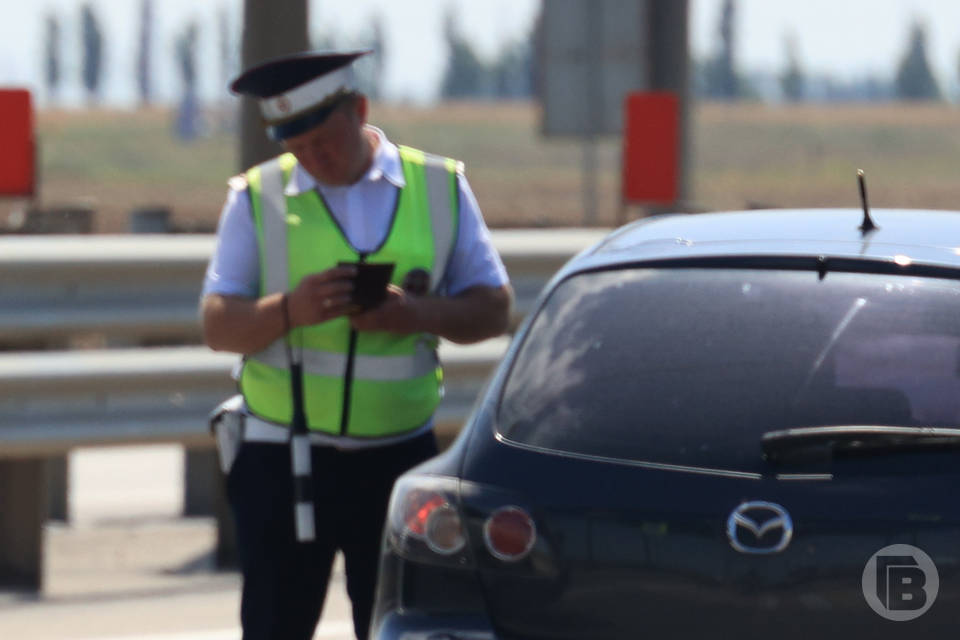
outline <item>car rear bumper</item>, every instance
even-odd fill
[[[394,611],[383,616],[376,624],[370,640],[499,640],[488,620],[480,616],[426,615],[414,612],[401,613]]]

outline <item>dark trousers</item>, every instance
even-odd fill
[[[331,447],[312,446],[316,541],[298,544],[294,531],[293,495],[288,444],[244,443],[227,480],[228,496],[233,510],[243,581],[241,608],[243,640],[310,640],[319,620],[336,550],[344,554],[347,590],[352,606],[356,638],[367,639],[375,592],[382,532],[392,485],[401,473],[436,454],[438,449],[432,432],[396,445],[344,452]]]

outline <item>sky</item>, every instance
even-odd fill
[[[842,79],[868,75],[890,78],[907,47],[911,25],[917,20],[926,27],[928,54],[931,65],[942,86],[956,85],[960,66],[960,3],[955,0],[753,0],[738,0],[736,24],[739,38],[737,60],[742,68],[777,72],[785,66],[785,38],[796,38],[801,63],[807,72],[827,72]],[[716,42],[721,0],[691,0],[691,43],[693,51],[703,54],[710,51]]]
[[[918,20],[927,26],[929,57],[936,76],[948,91],[957,84],[960,55],[960,1],[950,0],[737,0],[736,29],[739,41],[735,54],[740,70],[778,72],[784,66],[786,38],[795,38],[803,68],[808,72],[825,72],[844,79],[870,75],[890,77],[906,46],[911,23]],[[387,99],[424,103],[435,99],[443,68],[445,52],[441,26],[447,11],[453,11],[464,34],[474,43],[480,57],[493,58],[502,47],[528,37],[541,3],[537,0],[310,0],[311,37],[333,33],[342,46],[363,45],[376,15],[383,17],[387,51],[384,94]],[[134,73],[139,27],[139,0],[0,0],[0,85],[32,88],[40,105],[44,102],[42,79],[44,17],[52,13],[59,18],[64,38],[62,45],[65,79],[61,97],[67,104],[82,104],[80,85],[79,11],[85,1],[93,6],[106,34],[104,100],[115,107],[136,105]],[[193,19],[200,23],[200,98],[210,101],[224,96],[225,79],[217,64],[217,14],[226,10],[233,39],[239,42],[242,0],[155,0],[154,73],[159,99],[172,102],[179,93],[179,80],[174,62],[173,43],[177,33]],[[714,49],[722,0],[690,0],[690,43],[692,56],[703,58]]]

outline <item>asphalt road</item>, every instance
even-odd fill
[[[70,524],[49,524],[46,534],[45,592],[38,596],[0,591],[0,638],[5,640],[239,640],[239,574],[214,570],[212,560],[216,532],[212,518],[182,518],[183,460],[181,448],[173,446],[80,449],[70,456]],[[334,573],[316,640],[348,639],[354,637],[341,570]]]

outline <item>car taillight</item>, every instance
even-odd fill
[[[430,491],[414,490],[407,494],[405,509],[406,534],[422,539],[431,550],[442,555],[448,555],[456,553],[465,547],[466,539],[462,521],[458,512],[443,495]]]
[[[426,562],[464,566],[470,565],[466,528],[457,503],[457,479],[438,476],[415,476],[401,477],[395,485],[389,509],[387,535],[391,546],[404,557]]]
[[[521,508],[513,506],[506,506],[498,509],[491,514],[485,522],[483,530],[485,543],[490,553],[499,560],[509,562],[518,561],[525,557],[533,547],[537,537],[535,525],[529,514]]]
[[[461,551],[466,543],[466,539],[462,521],[459,514],[455,508],[447,503],[432,510],[427,520],[425,535],[426,542],[430,549],[442,555],[450,555]]]
[[[408,532],[418,537],[422,537],[425,533],[429,516],[434,510],[447,502],[445,497],[437,493],[427,491],[413,490],[406,497],[404,522]]]

